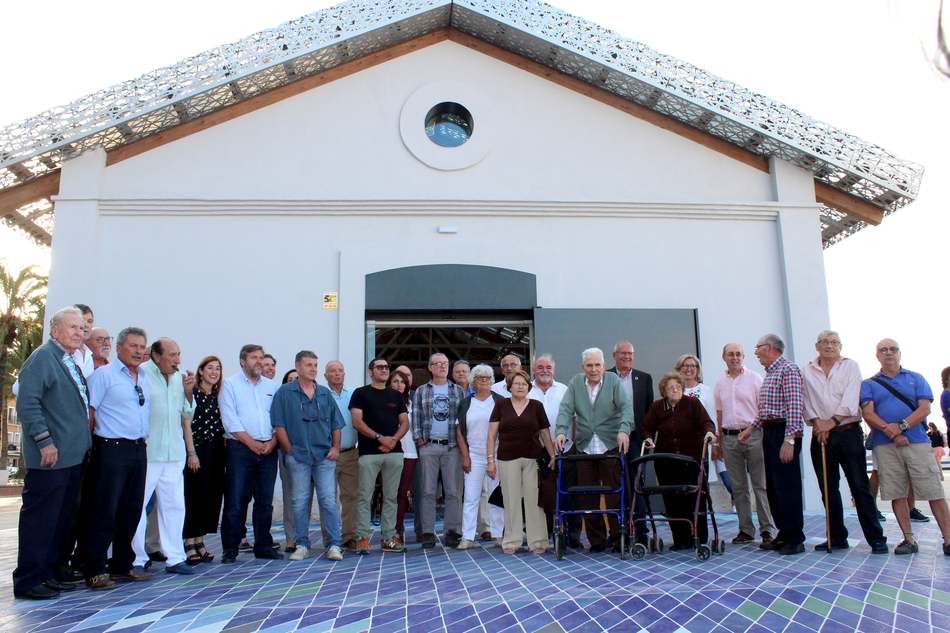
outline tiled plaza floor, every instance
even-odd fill
[[[643,561],[620,560],[616,555],[572,553],[559,562],[551,554],[504,556],[498,548],[446,552],[440,547],[425,552],[413,545],[406,554],[347,555],[342,562],[330,563],[321,556],[299,562],[258,561],[243,553],[236,565],[202,564],[192,578],[159,573],[150,582],[121,585],[117,590],[95,593],[81,589],[49,602],[14,601],[9,578],[15,562],[16,530],[4,529],[0,535],[0,631],[174,632],[399,631],[624,631],[689,632],[876,631],[950,631],[950,558],[941,554],[939,534],[933,522],[915,526],[922,548],[917,556],[872,556],[866,544],[852,537],[850,551],[782,557],[750,546],[727,546],[726,553],[701,564],[692,554],[676,552],[649,556]],[[823,516],[808,516],[806,530],[812,544],[823,539]],[[887,531],[891,547],[898,542],[896,521],[888,514]],[[723,534],[730,538],[736,533],[734,516],[726,515]],[[853,537],[861,534],[853,515],[847,522]],[[283,537],[279,524],[274,537]]]

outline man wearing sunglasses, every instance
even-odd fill
[[[117,361],[97,369],[89,379],[90,405],[94,425],[92,453],[87,474],[91,484],[83,490],[84,504],[88,504],[85,533],[80,546],[83,550],[84,572],[87,586],[94,590],[112,589],[116,581],[138,581],[150,579],[150,573],[133,565],[135,558],[132,542],[143,509],[147,461],[146,440],[149,434],[150,402],[149,382],[138,367],[146,360],[146,332],[140,328],[127,326],[117,337]],[[111,542],[112,556],[107,567],[107,552]]]
[[[909,485],[917,497],[928,500],[944,539],[943,553],[950,557],[950,514],[944,495],[941,472],[932,456],[926,421],[933,399],[931,388],[922,375],[902,368],[900,347],[894,339],[883,339],[877,344],[876,355],[882,371],[861,383],[860,402],[864,419],[872,429],[873,452],[878,464],[878,474],[882,500],[891,500],[893,511],[904,536],[903,541],[895,547],[894,554],[901,555],[917,553],[919,548],[912,530],[908,494]]]
[[[357,552],[362,555],[370,553],[369,539],[372,533],[370,522],[371,504],[377,476],[381,475],[383,499],[380,526],[382,551],[399,552],[404,550],[402,540],[395,531],[397,496],[403,465],[401,439],[409,430],[409,420],[403,396],[397,391],[386,386],[391,372],[386,359],[375,358],[369,364],[371,383],[353,391],[349,404],[353,427],[358,432],[359,472],[360,489],[357,525]]]

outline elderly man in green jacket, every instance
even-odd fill
[[[562,451],[573,423],[574,444],[571,451],[595,455],[620,451],[626,454],[629,447],[629,435],[632,425],[632,405],[616,374],[604,372],[604,352],[596,347],[583,351],[581,365],[583,372],[573,377],[561,402],[556,425],[556,445]],[[615,460],[592,460],[577,462],[577,477],[579,486],[608,486],[615,489],[619,486],[620,468]],[[602,516],[595,515],[584,518],[591,553],[603,551],[608,543]],[[615,516],[608,513],[609,543],[615,551],[619,551],[619,529]],[[581,509],[599,509],[599,495],[587,495],[579,499]],[[620,504],[616,495],[607,495],[606,507],[616,507]]]

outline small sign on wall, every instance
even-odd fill
[[[328,291],[323,293],[323,310],[336,310],[338,307],[338,293],[335,291]]]

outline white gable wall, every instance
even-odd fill
[[[56,218],[49,300],[51,307],[81,301],[95,307],[98,322],[114,333],[130,323],[145,327],[151,336],[169,335],[180,342],[186,367],[210,352],[221,356],[228,374],[236,370],[240,344],[258,341],[278,357],[280,373],[288,369],[298,348],[315,348],[322,360],[343,359],[353,385],[364,381],[364,275],[389,268],[436,263],[480,264],[517,269],[538,275],[538,303],[544,308],[698,308],[701,349],[710,382],[718,374],[721,345],[732,340],[743,342],[750,356],[755,337],[772,330],[790,339],[792,356],[803,362],[812,354],[803,342],[828,323],[816,207],[801,184],[811,180],[797,167],[763,172],[624,113],[449,41],[401,57],[105,168],[102,154],[88,154],[65,165]],[[420,86],[437,79],[458,79],[486,91],[495,107],[491,150],[479,164],[459,171],[437,171],[416,160],[401,141],[398,118],[404,102]],[[320,309],[323,291],[339,291],[338,311]],[[561,378],[573,371],[574,360],[560,359]],[[439,235],[438,226],[457,226],[457,234]],[[352,201],[345,209],[332,201]]]
[[[315,89],[109,167],[103,181],[103,196],[121,198],[282,199],[372,199],[686,201],[759,201],[772,199],[768,174],[591,99],[452,42],[443,42]],[[494,143],[486,160],[461,172],[441,172],[423,165],[406,150],[399,135],[399,113],[406,100],[419,86],[446,78],[479,87],[496,105]]]

